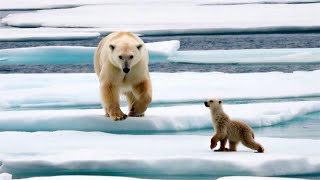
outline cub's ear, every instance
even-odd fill
[[[223,101],[219,100],[219,104],[223,103],[221,102]]]
[[[137,45],[137,49],[140,50],[141,49],[143,45],[142,44],[138,44],[140,45]]]
[[[112,51],[116,48],[115,47],[114,45],[109,45],[109,47]]]

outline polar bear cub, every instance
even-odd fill
[[[255,142],[253,130],[247,125],[244,123],[239,121],[231,120],[228,115],[224,111],[222,105],[222,101],[218,99],[214,98],[207,101],[203,103],[210,109],[215,133],[211,140],[210,148],[212,149],[216,147],[218,141],[220,141],[220,147],[217,151],[236,151],[237,144],[240,142],[247,147],[254,150],[257,150],[257,152],[262,153],[264,152],[264,149],[259,143]],[[229,149],[225,148],[227,140],[229,141]]]

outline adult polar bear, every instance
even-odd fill
[[[108,36],[101,40],[95,52],[94,67],[95,71],[99,78],[100,84],[100,92],[104,108],[107,116],[112,118],[114,120],[121,120],[126,119],[127,115],[122,112],[120,108],[120,93],[124,94],[127,99],[129,111],[128,116],[141,117],[139,116],[144,116],[144,113],[151,102],[152,98],[152,90],[148,67],[148,60],[149,62],[148,52],[143,41],[136,35],[130,32],[115,32],[108,35]]]

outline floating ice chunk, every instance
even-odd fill
[[[157,5],[153,4],[139,4],[133,6],[129,4],[110,4],[95,6],[85,6],[69,9],[46,10],[28,13],[11,14],[1,20],[2,23],[12,26],[21,27],[65,27],[86,28],[90,27],[105,28],[104,31],[134,31],[143,34],[151,34],[155,35],[164,34],[184,34],[193,33],[197,34],[206,33],[219,34],[223,33],[282,32],[314,31],[319,30],[320,24],[320,3],[295,5],[281,4],[274,5],[268,4],[258,4],[231,6],[212,6],[189,4],[182,5],[178,3],[170,5],[164,2]],[[60,17],[63,13],[63,18]]]
[[[116,135],[93,132],[57,132],[38,132],[34,133],[18,132],[1,132],[0,137],[1,141],[0,145],[2,166],[1,171],[9,172],[20,178],[46,175],[49,171],[51,175],[62,175],[82,173],[85,172],[92,175],[100,174],[109,175],[121,175],[124,171],[127,176],[135,175],[141,177],[147,177],[151,175],[158,176],[174,176],[178,175],[189,176],[199,175],[208,176],[229,176],[241,174],[243,175],[270,176],[284,176],[304,174],[317,174],[320,170],[320,140],[272,138],[266,138],[256,137],[257,141],[264,145],[266,153],[262,154],[258,154],[249,149],[239,145],[239,152],[231,153],[218,153],[212,152],[209,148],[211,136],[177,135]],[[313,148],[304,148],[310,146],[311,143]],[[41,167],[41,171],[35,169]]]
[[[209,110],[203,105],[192,105],[190,106],[183,106],[161,107],[149,108],[146,113],[146,116],[142,118],[136,118],[130,117],[126,120],[121,122],[116,122],[104,116],[104,111],[95,109],[65,110],[40,110],[18,111],[0,111],[0,131],[44,131],[67,130],[96,131],[119,133],[137,133],[171,131],[178,131],[204,129],[212,128],[212,122]],[[257,127],[270,126],[297,118],[308,113],[320,111],[320,101],[302,101],[300,102],[262,103],[234,105],[224,105],[225,112],[232,118],[240,120],[248,124],[253,127]],[[122,111],[126,112],[125,107]]]
[[[272,177],[265,177],[249,176],[230,176],[226,177],[219,178],[216,180],[305,180],[307,179],[293,178],[288,178]]]
[[[31,10],[44,9],[65,8],[69,8],[86,5],[110,4],[135,4],[133,5],[142,4],[147,4],[154,5],[165,4],[169,5],[181,3],[185,5],[185,4],[206,5],[222,5],[245,4],[273,4],[271,3],[280,4],[284,4],[289,3],[287,4],[314,3],[319,2],[319,0],[206,0],[198,1],[186,0],[182,1],[170,0],[152,0],[154,1],[142,0],[137,1],[135,0],[124,0],[120,1],[114,0],[93,0],[89,1],[85,0],[67,0],[69,1],[61,0],[44,0],[40,1],[34,0],[29,0],[27,4],[22,0],[10,0],[0,4],[0,10]]]
[[[320,97],[320,79],[314,77],[320,77],[320,71],[319,71],[286,73],[277,72],[263,73],[250,73],[234,74],[210,72],[208,73],[194,73],[190,72],[184,73],[151,73],[151,77],[153,86],[153,104],[163,103],[200,102],[214,96],[225,100],[232,99],[281,98],[289,98],[302,96],[305,97]],[[100,108],[99,83],[96,74],[0,74],[1,81],[0,88],[0,109],[13,108],[43,108],[47,107],[56,108],[67,106],[81,107],[83,106]]]
[[[1,173],[0,176],[0,180],[11,180],[12,179],[12,175],[7,173]]]
[[[66,46],[44,46],[40,47],[20,48],[6,49],[0,50],[0,64],[62,64],[85,63],[93,64],[94,53],[95,47]],[[180,41],[173,40],[171,41],[156,42],[150,43],[145,43],[149,51],[150,62],[165,61],[169,57],[175,54],[175,53],[179,48]]]
[[[96,32],[92,31],[92,32],[72,29],[62,28],[29,28],[25,29],[17,28],[0,28],[0,42],[3,41],[30,41],[51,40],[79,40],[90,39],[94,39],[100,36],[100,33],[96,31]]]
[[[175,56],[170,57],[168,60],[172,62],[193,63],[307,63],[320,62],[320,48],[306,48],[300,49],[296,49],[256,49],[234,50],[221,50],[199,51],[178,51]]]
[[[123,177],[113,176],[88,176],[72,175],[73,176],[70,175],[66,176],[58,176],[40,177],[35,177],[23,179],[18,179],[21,180],[142,180],[138,178]],[[149,180],[144,178],[143,180]]]

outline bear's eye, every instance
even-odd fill
[[[122,59],[122,56],[119,56],[119,59]]]
[[[208,101],[211,103],[214,101],[212,100]]]
[[[133,59],[133,55],[129,55],[131,56],[128,58]]]

